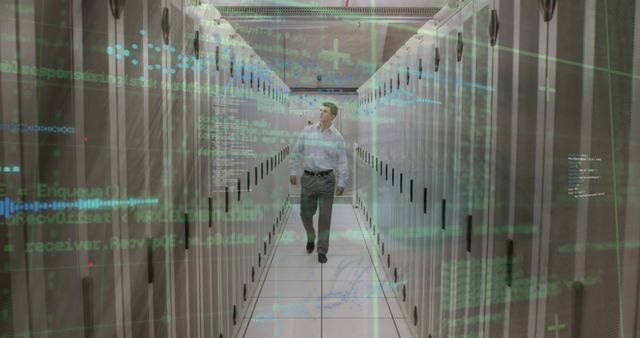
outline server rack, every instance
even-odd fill
[[[212,6],[196,2],[139,0],[135,2],[27,1],[2,10],[2,26],[0,87],[3,124],[37,126],[41,129],[2,128],[0,160],[17,168],[15,175],[0,177],[3,205],[11,206],[2,213],[1,260],[7,263],[1,277],[3,313],[0,332],[18,335],[65,337],[163,337],[236,336],[265,263],[262,238],[274,237],[290,206],[286,190],[288,149],[293,140],[286,136],[264,143],[263,138],[294,131],[289,122],[289,90]],[[269,158],[269,176],[246,185],[246,173]],[[248,76],[258,73],[262,81],[259,88]],[[252,119],[266,121],[266,127],[251,126]],[[246,64],[243,75],[238,64]]]
[[[386,63],[359,90],[361,116],[358,163],[357,201],[366,220],[369,208],[379,212],[381,237],[380,252],[393,255],[392,265],[384,264],[388,277],[402,281],[392,290],[403,303],[405,312],[420,337],[461,336],[481,336],[541,337],[555,331],[573,337],[615,337],[635,334],[634,323],[637,319],[637,250],[631,249],[637,237],[637,213],[628,209],[637,187],[635,146],[638,136],[629,132],[637,128],[636,100],[632,94],[637,88],[637,49],[611,47],[640,43],[637,22],[639,5],[635,2],[620,4],[590,1],[571,3],[478,0],[461,2],[458,7],[444,9]],[[399,151],[424,164],[415,175],[401,159],[395,170],[395,191],[367,176],[369,156],[391,163]],[[397,196],[398,173],[407,170],[403,179],[415,180],[424,204]],[[410,73],[423,74],[424,79],[415,84],[409,78],[409,90],[397,96],[397,74],[408,68]],[[385,133],[406,144],[392,143],[379,136]],[[407,241],[393,237],[398,232],[415,236]],[[392,126],[376,122],[392,115]],[[428,230],[411,232],[423,223]],[[586,177],[575,171],[599,174]],[[415,132],[406,120],[420,127]],[[416,141],[422,144],[413,150],[410,145]]]

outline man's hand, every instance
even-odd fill
[[[344,190],[344,188],[339,186],[336,189],[336,194],[337,196],[341,196],[343,194]]]
[[[296,176],[290,176],[290,182],[292,185],[296,185],[297,181],[297,180]]]

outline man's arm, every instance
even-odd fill
[[[339,144],[339,158],[337,166],[338,176],[337,186],[336,193],[338,195],[342,195],[347,182],[349,178],[348,168],[348,164],[346,148],[346,144],[343,139]]]
[[[297,182],[296,173],[298,165],[302,156],[302,153],[304,149],[304,129],[300,134],[297,141],[292,150],[291,156],[289,164],[290,174],[290,181],[294,186]]]

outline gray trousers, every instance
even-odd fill
[[[316,235],[313,225],[313,217],[319,205],[318,235],[317,252],[325,254],[328,252],[329,244],[330,226],[335,187],[336,182],[334,173],[333,172],[324,176],[319,176],[303,175],[301,178],[301,207],[300,215],[307,234],[308,242],[315,241]]]

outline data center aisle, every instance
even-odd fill
[[[382,337],[412,337],[402,313],[388,283],[377,254],[369,251],[374,249],[351,205],[337,204],[333,208],[331,237],[327,264],[320,264],[317,260],[317,253],[307,254],[305,250],[306,236],[299,215],[299,205],[293,206],[286,225],[278,240],[276,249],[268,261],[269,267],[266,277],[262,275],[258,292],[252,300],[252,311],[248,312],[244,321],[244,337],[250,338],[257,337],[326,337],[335,338]]]

